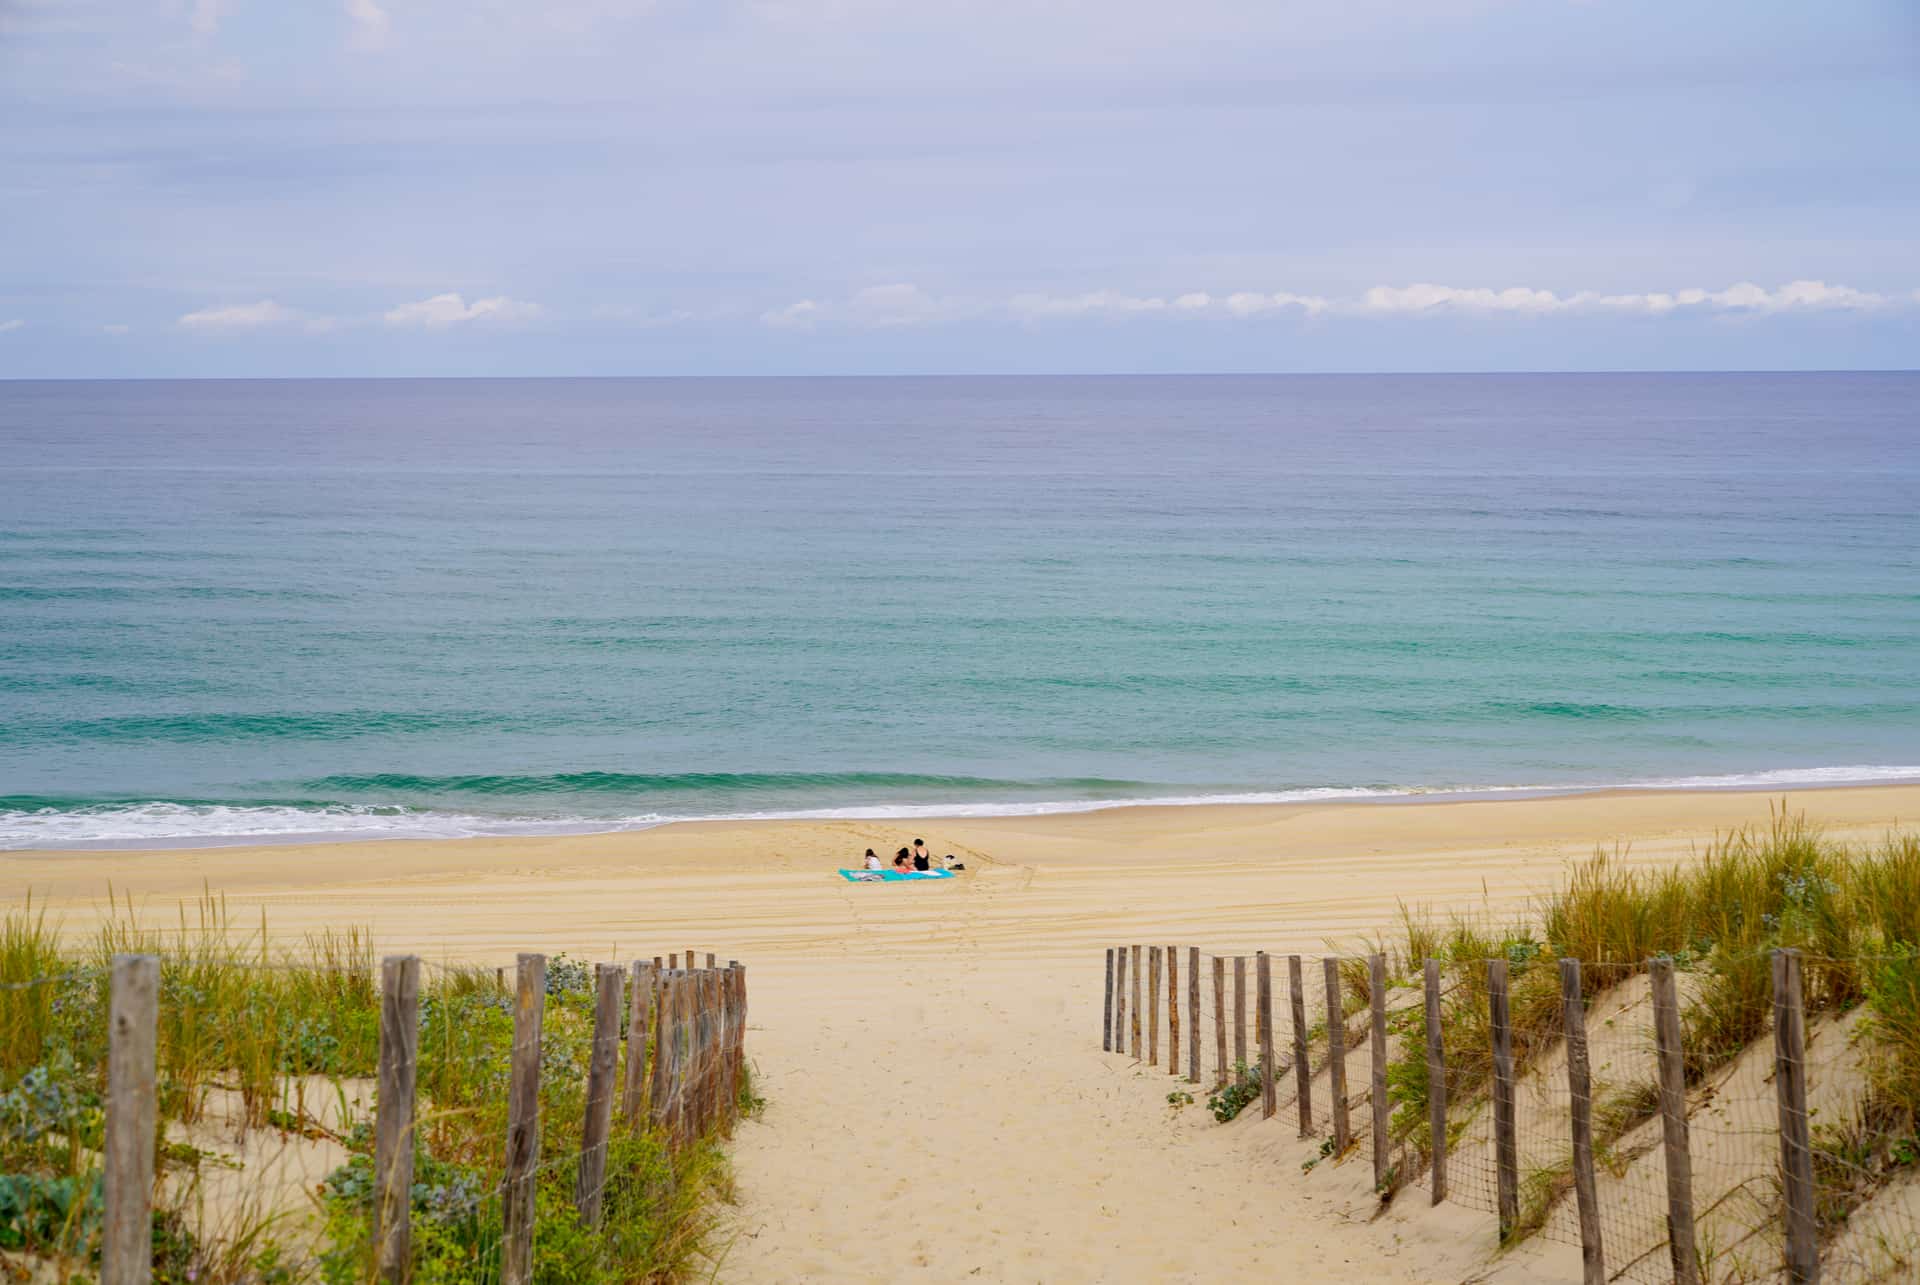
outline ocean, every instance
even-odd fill
[[[1138,802],[1363,798],[1638,785],[1700,787],[1920,779],[1920,374],[1705,374],[1617,375],[0,383],[0,846],[11,848],[611,830],[691,817],[1032,812]]]

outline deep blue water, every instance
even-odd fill
[[[800,810],[1015,810],[1103,800],[1504,787],[1920,778],[1920,374],[1561,376],[0,383],[0,847],[301,833],[457,833]]]

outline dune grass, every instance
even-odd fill
[[[1515,1064],[1524,1069],[1557,1045],[1563,1024],[1557,958],[1581,959],[1583,990],[1589,1000],[1639,973],[1649,957],[1668,955],[1683,972],[1683,1038],[1689,1082],[1700,1083],[1771,1031],[1771,951],[1784,946],[1801,950],[1809,1012],[1841,1014],[1866,1005],[1859,1041],[1869,1088],[1853,1116],[1827,1126],[1815,1140],[1824,1165],[1849,1176],[1821,1217],[1843,1219],[1848,1204],[1866,1198],[1896,1169],[1920,1163],[1920,836],[1897,833],[1870,847],[1835,843],[1782,805],[1765,826],[1719,837],[1692,863],[1665,869],[1634,868],[1605,850],[1571,868],[1563,885],[1522,921],[1499,926],[1482,917],[1456,916],[1444,922],[1405,907],[1397,937],[1374,947],[1387,951],[1396,986],[1419,986],[1417,972],[1428,957],[1442,960],[1448,989],[1442,1002],[1450,1118],[1469,1121],[1491,1092],[1491,1062],[1485,960],[1508,960]],[[1389,1072],[1394,1134],[1422,1159],[1430,1154],[1424,1010],[1414,1003],[1393,1013],[1399,1052]],[[1651,1085],[1606,1086],[1595,1107],[1601,1153],[1652,1113],[1655,1100]],[[1565,1185],[1556,1166],[1529,1179],[1523,1228],[1537,1226]]]
[[[264,924],[240,923],[220,898],[209,893],[169,918],[150,919],[123,905],[89,937],[66,937],[32,904],[0,917],[0,1276],[12,1265],[64,1279],[97,1263],[108,976],[115,952],[152,953],[161,960],[157,1078],[163,1136],[155,1227],[156,1282],[354,1282],[369,1279],[372,1129],[369,1114],[379,1028],[376,958],[370,936],[353,929],[317,934],[286,947],[273,944]],[[582,1283],[680,1280],[709,1265],[716,1254],[717,1203],[729,1198],[732,1184],[718,1137],[671,1151],[652,1129],[619,1122],[609,1151],[606,1213],[598,1230],[582,1229],[572,1203],[592,1022],[591,971],[557,956],[550,968],[542,1055],[542,1166],[536,1190],[536,1279]],[[496,1279],[512,1005],[491,970],[428,966],[422,985],[414,1214],[417,1282]],[[319,1191],[254,1189],[210,1214],[201,1197],[202,1168],[236,1161],[176,1139],[193,1126],[229,1143],[259,1130],[294,1144],[325,1138],[349,1155]],[[743,1079],[743,1105],[758,1105]]]

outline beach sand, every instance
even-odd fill
[[[1103,947],[1126,942],[1194,944],[1213,953],[1314,952],[1392,927],[1399,903],[1515,916],[1599,844],[1638,864],[1682,861],[1722,830],[1764,823],[1783,796],[1691,791],[1469,802],[1120,809],[1083,814],[898,823],[854,820],[686,824],[615,835],[136,852],[0,854],[0,879],[77,932],[106,910],[109,893],[161,927],[205,887],[224,896],[236,919],[288,939],[318,927],[370,926],[382,948],[447,960],[508,963],[519,949],[604,959],[696,949],[748,965],[751,1055],[770,1105],[734,1142],[741,1193],[719,1279],[727,1281],[1174,1281],[1272,1276],[1289,1280],[1460,1280],[1486,1272],[1493,1219],[1409,1192],[1376,1219],[1364,1156],[1303,1175],[1299,1161],[1312,1153],[1285,1118],[1214,1127],[1198,1108],[1168,1109],[1172,1077],[1099,1052]],[[1920,814],[1920,785],[1797,792],[1784,797],[1839,837],[1873,839]],[[967,862],[968,875],[946,883],[856,885],[834,875],[870,845],[886,853],[918,836]],[[1492,1279],[1578,1280],[1578,1253],[1549,1245],[1502,1257]]]

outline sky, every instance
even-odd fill
[[[1873,368],[1920,368],[1920,4],[1912,0],[514,0],[0,0],[0,378],[60,377]]]

